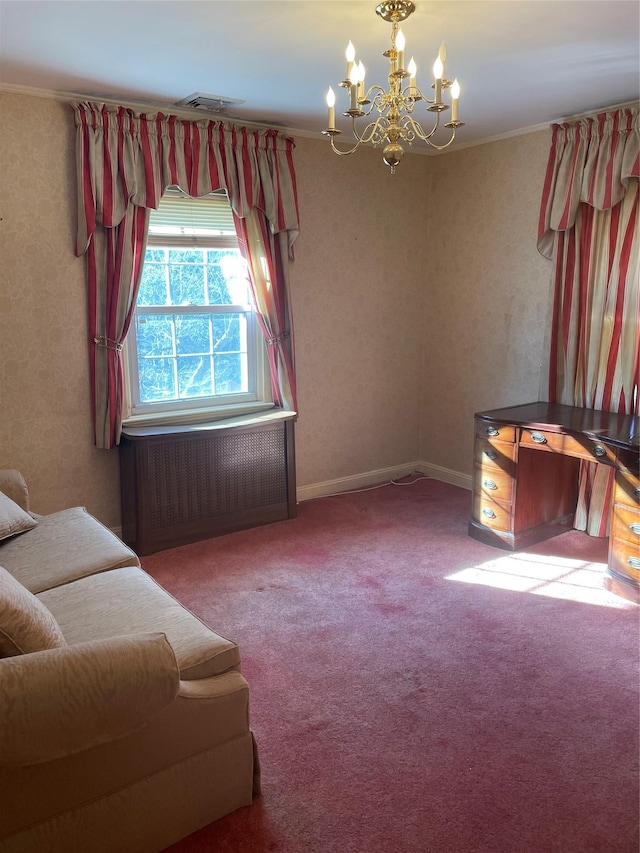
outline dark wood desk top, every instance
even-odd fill
[[[640,419],[636,416],[570,406],[539,401],[520,405],[475,413],[477,417],[492,422],[508,424],[578,436],[585,436],[610,445],[632,450],[640,448]]]

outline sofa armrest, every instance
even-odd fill
[[[179,671],[174,653],[164,634],[147,633],[89,642],[0,660],[0,765],[30,765],[57,759],[128,735],[142,727],[176,697],[179,685]]]
[[[29,512],[29,496],[26,482],[18,470],[12,469],[0,469],[0,491],[21,507],[25,512]]]

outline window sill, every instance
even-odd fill
[[[153,422],[130,418],[123,425],[122,432],[127,438],[145,437],[156,435],[182,434],[192,432],[203,432],[243,427],[293,419],[297,417],[297,412],[274,408],[272,404],[269,409],[255,410],[251,412],[228,414],[224,417],[196,420],[192,419],[178,422],[174,419],[166,423]]]
[[[225,420],[239,416],[255,414],[269,411],[275,408],[273,402],[255,402],[241,403],[223,408],[215,407],[196,409],[188,409],[132,415],[123,420],[123,427],[179,426],[183,424],[195,424],[203,422],[211,422],[219,420]]]

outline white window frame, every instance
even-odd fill
[[[264,337],[253,304],[238,304],[234,305],[135,306],[128,335],[123,349],[126,405],[124,423],[128,425],[141,424],[184,423],[225,418],[267,410],[274,407]],[[248,392],[185,398],[147,403],[140,400],[136,335],[137,321],[140,316],[208,314],[242,313],[246,315]],[[172,248],[225,249],[238,247],[228,200],[223,192],[204,197],[202,205],[198,205],[199,199],[191,199],[177,188],[169,188],[164,195],[169,203],[165,205],[161,202],[155,226],[153,210],[147,244],[148,248]],[[219,233],[213,233],[209,214],[213,211],[213,229],[219,228]],[[163,228],[162,223],[171,220],[171,228]],[[204,205],[207,200],[211,206],[207,209]],[[180,233],[173,226],[174,220]]]

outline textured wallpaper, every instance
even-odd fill
[[[66,105],[47,99],[0,93],[0,466],[21,469],[30,487],[32,509],[44,513],[74,505],[84,505],[108,525],[120,524],[118,455],[95,449],[92,443],[87,358],[87,340],[84,261],[73,256],[75,217],[72,201],[75,190],[74,139],[71,109]]]
[[[551,263],[540,256],[536,248],[538,215],[551,132],[544,131],[467,149],[435,158],[433,178],[433,253],[428,275],[423,343],[424,391],[421,421],[421,459],[469,475],[472,470],[473,416],[476,411],[538,400],[542,364],[546,364],[545,335],[551,308]]]
[[[310,485],[420,460],[464,473],[470,473],[473,411],[537,398],[549,297],[550,268],[535,250],[538,207],[549,141],[546,131],[437,157],[407,156],[392,177],[377,151],[363,150],[343,159],[331,153],[325,141],[299,138],[295,154],[302,230],[291,275],[297,356],[300,416],[297,428],[298,486]],[[98,450],[92,444],[87,362],[84,261],[73,256],[75,209],[74,139],[70,107],[52,100],[2,93],[0,103],[0,467],[17,467],[28,477],[34,510],[48,512],[75,504],[84,505],[110,527],[120,524],[118,452]]]
[[[394,177],[382,162],[380,150],[363,149],[348,157],[334,155],[325,141],[298,139],[296,151],[301,227],[292,274],[300,415],[297,431],[298,485],[311,484],[402,464],[418,458],[422,334],[427,249],[426,228],[429,207],[428,176],[430,163],[428,157],[406,157]]]

